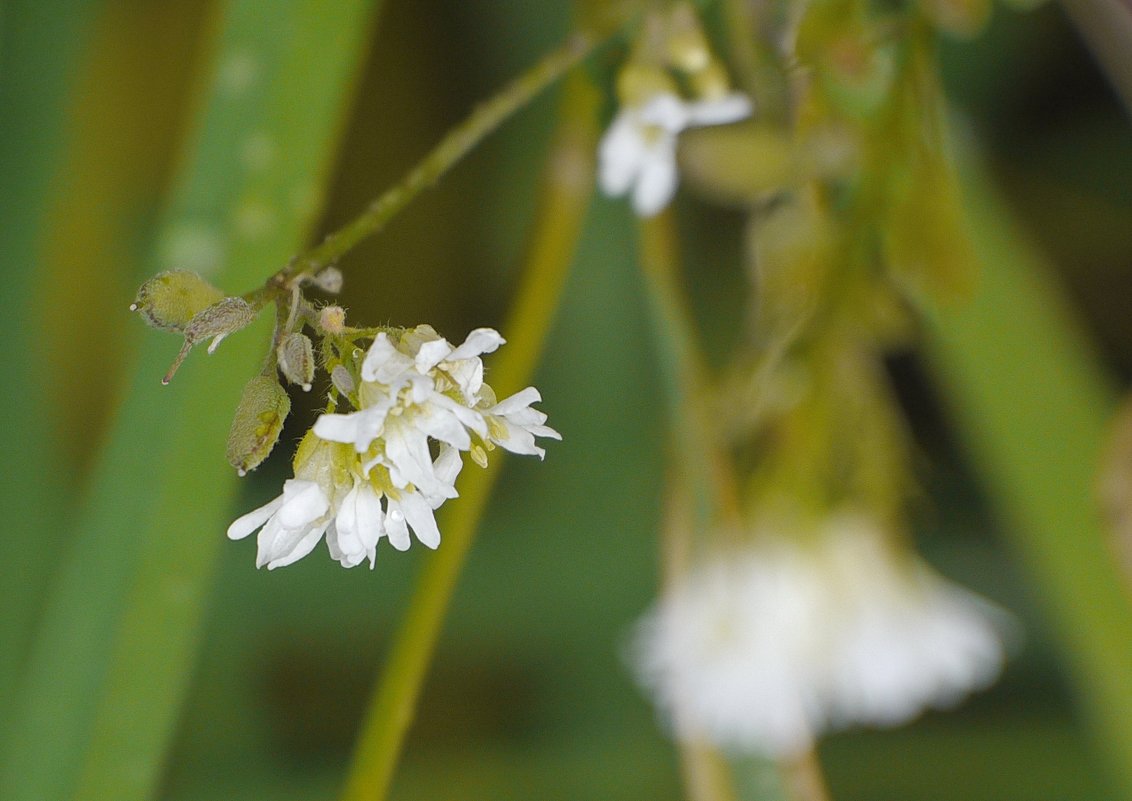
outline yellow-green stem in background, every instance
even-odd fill
[[[678,462],[670,472],[670,494],[675,499],[668,509],[662,551],[665,561],[663,572],[668,582],[681,573],[695,554],[698,541],[714,543],[741,525],[739,505],[734,477],[714,426],[709,419],[701,397],[712,390],[691,315],[680,285],[678,242],[671,210],[641,222],[641,267],[645,278],[655,342],[668,398],[674,442],[673,453]],[[681,764],[688,796],[693,801],[737,801],[740,795],[729,759],[710,743],[680,743]],[[817,756],[812,752],[778,766],[784,790],[793,801],[829,801]],[[706,532],[696,539],[696,529]]]
[[[499,469],[498,459],[487,470],[465,470],[459,480],[460,502],[446,505],[441,513],[442,544],[424,567],[364,717],[342,801],[377,801],[385,798],[453,592]],[[493,383],[502,395],[516,390],[529,381],[558,305],[592,190],[597,133],[595,126],[597,100],[592,90],[576,75],[567,81],[558,130],[552,145],[535,228],[524,273],[509,321],[502,330],[511,343],[493,364]]]
[[[993,504],[1004,514],[1013,543],[1030,570],[1067,663],[1076,696],[1124,799],[1132,799],[1132,609],[1095,498],[1097,473],[1115,403],[1115,392],[1063,301],[1048,265],[1021,233],[979,169],[968,163],[962,172],[964,195],[975,250],[982,270],[978,291],[970,303],[938,309],[929,331],[929,353],[945,397],[978,472],[985,481]]]

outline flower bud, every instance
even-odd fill
[[[170,270],[154,276],[141,285],[129,310],[139,312],[145,321],[153,327],[164,330],[182,332],[196,315],[224,297],[223,292],[206,281],[198,274],[185,270]]]
[[[345,310],[335,304],[321,309],[319,313],[319,318],[318,325],[328,334],[334,336],[342,334],[345,328]]]
[[[333,266],[329,266],[318,273],[311,281],[312,285],[325,292],[332,294],[336,294],[341,291],[343,284],[343,274],[339,269]]]
[[[186,339],[191,345],[210,337],[214,338],[208,348],[208,352],[212,353],[224,337],[233,332],[242,329],[252,322],[255,316],[253,308],[244,299],[237,297],[225,297],[197,313],[189,322],[184,330]]]
[[[304,391],[310,391],[315,370],[315,365],[312,342],[306,335],[296,332],[286,336],[277,348],[277,361],[280,370],[288,382],[300,385]]]
[[[212,341],[208,347],[208,353],[213,353],[219,344],[228,334],[246,327],[254,319],[255,311],[246,301],[238,297],[226,297],[196,313],[184,328],[185,340],[181,350],[161,382],[167,385],[193,346],[201,340],[212,337]]]
[[[258,466],[270,453],[277,441],[290,408],[290,398],[274,376],[259,375],[250,380],[245,386],[230,429],[227,446],[227,458],[241,476]]]
[[[651,64],[630,62],[621,69],[617,79],[617,95],[623,105],[638,106],[656,94],[678,94],[678,88],[675,82],[661,69]]]
[[[333,385],[342,395],[349,396],[353,393],[356,387],[354,379],[347,368],[340,364],[335,366],[331,372],[331,380]]]
[[[694,188],[718,201],[744,203],[758,197],[793,185],[797,180],[797,159],[792,141],[770,126],[736,125],[705,128],[683,133],[680,155],[681,176]]]
[[[688,73],[696,73],[709,65],[712,59],[708,43],[694,11],[688,4],[681,4],[673,7],[669,23],[667,46],[668,62],[678,69]]]

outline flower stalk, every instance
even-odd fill
[[[587,56],[594,48],[596,40],[584,33],[575,33],[561,46],[547,55],[528,71],[514,80],[498,94],[475,109],[467,119],[449,132],[422,161],[410,170],[402,180],[375,200],[354,219],[330,235],[320,244],[294,259],[272,279],[281,286],[298,276],[312,274],[333,263],[363,240],[379,231],[414,198],[433,184],[505,121]]]
[[[467,471],[461,478],[459,513],[444,513],[445,543],[426,563],[391,648],[383,673],[372,695],[363,723],[342,797],[343,801],[370,801],[385,799],[452,594],[499,470],[495,469]],[[515,347],[502,353],[493,371],[494,381],[505,391],[521,385],[534,369],[557,306],[592,191],[593,157],[597,136],[594,123],[598,98],[583,80],[575,76],[566,85],[558,132],[550,153],[540,208],[526,268],[506,331],[514,332]]]

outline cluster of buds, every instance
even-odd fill
[[[253,308],[243,297],[227,296],[196,273],[183,270],[173,270],[161,273],[145,282],[140,288],[129,310],[139,312],[148,324],[156,328],[183,334],[185,343],[161,383],[168,384],[193,346],[203,340],[212,338],[207,350],[211,354],[226,336],[248,325],[256,315]]]
[[[246,383],[229,435],[227,458],[242,476],[260,464],[275,447],[291,404],[279,377],[310,392],[318,365],[330,376],[326,410],[302,439],[293,460],[294,477],[285,482],[281,496],[234,521],[227,534],[237,540],[259,529],[257,565],[272,568],[290,564],[310,552],[324,536],[332,558],[349,568],[367,560],[373,567],[378,542],[385,536],[397,550],[409,548],[411,530],[419,541],[433,549],[441,540],[433,512],[446,500],[458,496],[454,484],[466,454],[482,467],[496,447],[519,454],[545,455],[535,438],[561,438],[546,422],[546,415],[530,406],[542,398],[532,386],[500,401],[485,379],[481,356],[499,348],[505,341],[494,329],[478,328],[456,347],[430,327],[357,329],[346,326],[344,311],[336,305],[316,309],[302,298],[297,280],[290,288],[290,303],[280,300],[272,351],[262,372]],[[185,344],[165,382],[197,341],[212,336],[211,351],[222,338],[252,321],[256,309],[247,298],[227,297],[194,273],[173,270],[145,282],[132,308],[157,327],[185,334]],[[331,267],[309,281],[324,290],[335,291],[341,286],[341,274]],[[308,325],[320,340],[317,361],[315,343],[300,329]]]
[[[713,55],[693,8],[684,3],[648,16],[631,58],[622,66],[617,83],[619,110],[601,142],[599,152],[599,182],[604,193],[611,196],[630,195],[634,211],[641,217],[654,216],[669,203],[678,185],[676,150],[678,134],[690,127],[727,124],[751,115],[754,106],[746,95],[732,91],[725,69]]]

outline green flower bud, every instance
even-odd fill
[[[355,391],[356,385],[354,379],[347,368],[340,364],[334,367],[331,373],[331,380],[334,387],[343,395],[349,397]]]
[[[242,477],[263,462],[275,446],[290,408],[290,398],[274,376],[259,375],[250,380],[245,386],[231,426],[227,446],[227,459]]]
[[[284,338],[277,349],[277,361],[280,370],[288,382],[300,385],[306,391],[310,391],[315,370],[315,365],[312,341],[302,333],[291,333]]]
[[[252,322],[255,315],[254,308],[240,297],[225,297],[197,313],[189,322],[184,329],[187,342],[193,344],[210,337],[214,338],[208,348],[208,352],[212,353],[224,337],[233,332],[242,329]]]
[[[720,202],[746,203],[763,195],[794,185],[798,179],[798,160],[793,143],[782,133],[768,126],[742,125],[706,127],[685,132],[682,136],[680,154],[681,177],[693,188]]]
[[[712,60],[710,49],[693,7],[686,4],[679,4],[672,9],[668,24],[668,33],[666,45],[668,64],[682,71],[694,74],[708,67]]]
[[[146,281],[139,289],[130,310],[139,312],[148,324],[158,329],[182,332],[191,320],[200,312],[223,298],[223,292],[210,284],[197,274],[186,270],[171,270],[159,274]]]

